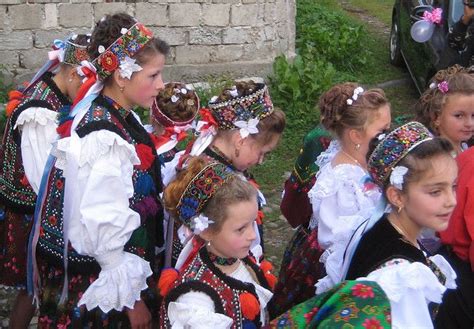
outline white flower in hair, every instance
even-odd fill
[[[120,32],[121,32],[122,35],[126,34],[128,30],[127,28],[122,28]]]
[[[191,225],[194,233],[197,234],[199,234],[208,228],[210,223],[211,224],[215,222],[211,220],[206,216],[202,214],[199,214],[199,216],[193,218],[192,221]]]
[[[171,101],[174,103],[176,103],[179,99],[176,95],[172,95],[171,97]]]
[[[252,118],[247,121],[239,120],[234,122],[234,125],[239,128],[240,128],[240,134],[242,138],[246,138],[247,137],[251,134],[257,134],[259,131],[257,127],[258,123],[259,123],[259,119],[255,118]]]
[[[217,101],[218,97],[219,96],[213,96],[210,100],[211,103],[213,103]]]
[[[98,47],[98,51],[100,55],[101,54],[105,52],[105,47],[103,45],[99,45]]]
[[[382,133],[378,135],[377,138],[380,142],[381,141],[386,137],[386,134],[384,133]]]
[[[437,86],[438,85],[434,82],[432,82],[429,86],[430,89],[435,89]]]
[[[185,88],[181,88],[180,92],[183,94],[187,94],[187,91],[189,91]]]
[[[392,169],[392,172],[390,176],[390,184],[400,190],[403,190],[404,177],[408,171],[408,168],[404,166],[397,166]]]
[[[233,86],[231,90],[229,92],[232,97],[237,97],[238,95],[238,91],[236,87],[237,86]]]
[[[364,89],[362,87],[358,87],[354,89],[352,97],[347,99],[346,103],[349,105],[352,105],[354,101],[355,101],[359,98],[357,97],[364,92]]]
[[[123,59],[125,60],[120,61],[120,70],[119,70],[121,78],[126,78],[130,80],[133,73],[136,72],[143,70],[142,69],[141,65],[136,64],[136,60],[127,56]]]

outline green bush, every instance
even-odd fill
[[[273,74],[270,78],[270,85],[272,97],[276,106],[281,107],[287,115],[289,128],[308,128],[308,121],[315,123],[318,116],[315,107],[318,97],[335,83],[354,79],[353,72],[366,63],[367,53],[363,44],[365,30],[361,24],[356,22],[340,10],[335,9],[324,2],[316,4],[314,0],[297,0],[296,36],[296,48],[297,54],[292,62],[283,56],[277,57],[273,65]]]

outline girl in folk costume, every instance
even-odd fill
[[[104,327],[128,322],[133,327],[150,327],[153,307],[145,305],[154,299],[151,267],[153,259],[158,227],[162,226],[161,207],[158,197],[160,190],[160,167],[154,146],[148,134],[132,112],[133,106],[150,107],[163,85],[161,74],[168,49],[167,44],[154,37],[150,30],[125,13],[106,16],[98,22],[92,34],[89,52],[94,60],[80,68],[86,79],[69,117],[58,128],[62,136],[54,152],[56,159],[43,182],[39,195],[41,202],[35,213],[35,226],[32,235],[32,262],[35,266],[32,277],[39,300],[39,327],[76,326]]]
[[[23,92],[12,92],[10,101],[7,106],[7,122],[0,154],[0,204],[4,206],[5,217],[0,226],[0,284],[20,288],[19,293],[10,318],[10,327],[27,327],[35,310],[31,299],[26,293],[26,252],[36,198],[42,174],[52,143],[56,138],[56,121],[57,113],[62,107],[70,105],[71,100],[74,99],[81,84],[81,78],[75,70],[80,61],[89,59],[86,48],[90,36],[84,35],[74,35],[66,41],[55,40],[53,50],[49,54],[50,59],[35,76]]]
[[[433,78],[429,87],[420,98],[417,107],[417,120],[422,123],[427,127],[436,135],[447,139],[452,143],[456,156],[468,147],[466,142],[470,140],[474,133],[474,71],[456,65],[447,69],[438,71]]]
[[[192,251],[185,257],[178,260],[178,273],[173,269],[164,270],[159,283],[159,289],[164,298],[160,313],[161,328],[255,328],[267,323],[268,319],[265,308],[272,295],[268,282],[274,282],[274,278],[269,272],[269,265],[265,260],[259,268],[249,254],[251,244],[257,235],[254,224],[258,212],[257,191],[244,177],[224,164],[217,162],[209,162],[204,158],[197,157],[189,161],[187,168],[178,174],[177,178],[169,184],[164,193],[165,206],[168,211],[194,232],[203,243],[195,243]]]
[[[364,184],[364,178],[367,174],[365,157],[370,139],[378,133],[389,128],[391,116],[389,104],[382,90],[376,89],[365,91],[355,83],[337,84],[321,96],[319,103],[321,114],[321,122],[325,128],[333,134],[336,139],[332,141],[328,149],[319,156],[316,165],[320,168],[314,185],[307,194],[312,204],[312,217],[307,229],[308,233],[292,240],[297,246],[290,246],[288,250],[292,252],[293,260],[286,255],[275,292],[272,314],[274,316],[311,296],[308,290],[314,291],[312,287],[327,272],[328,276],[318,283],[318,292],[326,291],[341,280],[338,269],[345,243],[360,222],[367,218],[380,196],[380,191],[372,184]],[[305,259],[309,254],[310,260]]]
[[[149,133],[154,144],[161,163],[161,177],[164,186],[168,185],[171,180],[175,178],[176,170],[180,159],[184,152],[184,147],[182,146],[194,136],[194,120],[200,108],[199,98],[196,92],[184,83],[176,82],[169,82],[165,86],[159,93],[152,105],[150,116],[150,125],[146,125],[145,128]],[[156,273],[163,267],[163,260],[166,266],[171,266],[171,261],[172,243],[178,245],[177,250],[181,250],[173,220],[166,211],[164,214],[164,223],[165,241],[169,241],[168,258],[163,259],[163,247],[157,250],[158,257],[155,264]],[[174,260],[179,256],[175,253]]]
[[[183,147],[179,147],[179,142],[187,140],[194,132],[193,122],[200,108],[199,98],[196,92],[184,83],[176,82],[170,82],[165,85],[164,89],[160,91],[151,108],[150,119],[151,124],[144,127],[150,132],[162,164],[162,176],[165,187],[175,175],[175,168],[178,164],[178,161],[183,153]]]
[[[274,109],[267,87],[262,83],[256,83],[250,80],[235,83],[233,87],[223,90],[219,96],[213,96],[208,105],[209,111],[201,111],[202,120],[207,120],[208,124],[203,126],[198,124],[201,134],[194,143],[190,153],[195,156],[203,153],[209,158],[223,163],[233,170],[243,173],[247,178],[257,186],[254,179],[247,171],[251,167],[262,163],[266,154],[273,150],[277,145],[285,126],[285,115],[280,109]],[[258,260],[263,254],[262,222],[263,214],[260,210],[257,221],[259,232],[251,251]],[[263,196],[259,191],[259,203],[260,208],[266,203]]]
[[[428,129],[418,122],[410,122],[396,129],[387,135],[374,140],[375,147],[368,157],[368,168],[374,181],[384,190],[384,194],[391,207],[389,213],[377,212],[358,229],[346,252],[348,269],[346,278],[350,280],[361,277],[375,281],[383,288],[390,301],[392,312],[392,323],[394,328],[433,328],[433,319],[453,311],[452,306],[445,302],[438,306],[446,289],[455,288],[455,273],[447,261],[440,255],[429,257],[418,238],[423,227],[439,231],[446,229],[452,212],[456,204],[457,165],[451,154],[453,147],[448,140],[441,138],[433,138]],[[383,198],[379,209],[383,209],[385,203]]]

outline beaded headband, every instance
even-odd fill
[[[112,74],[120,65],[125,64],[131,65],[127,62],[148,43],[153,37],[153,33],[141,23],[137,23],[128,29],[124,28],[121,31],[122,35],[106,49],[102,46],[99,46],[99,52],[100,54],[92,63],[96,69],[99,77],[103,80]]]
[[[152,117],[165,127],[182,126],[190,124],[195,118],[200,107],[200,102],[197,94],[193,89],[188,89],[184,83],[176,82],[171,82],[166,84],[164,89],[161,90],[151,106]],[[171,106],[176,103],[186,102],[185,108],[193,107],[193,113],[191,117],[185,120],[177,121],[170,118],[166,113],[166,108],[161,109],[158,105],[158,103],[162,103],[162,107]]]
[[[90,57],[87,51],[87,45],[79,45],[74,43],[75,38],[74,36],[65,42],[64,48],[63,63],[74,65],[80,65],[83,60],[89,60]]]
[[[217,190],[231,178],[238,176],[231,169],[223,164],[217,162],[213,162],[205,166],[189,183],[183,193],[176,207],[176,210],[180,221],[186,226],[191,227],[193,218],[199,215],[202,210],[217,191]]]
[[[399,127],[388,134],[382,139],[371,154],[368,161],[368,170],[376,184],[382,187],[389,177],[393,169],[401,159],[402,159],[414,148],[424,142],[432,139],[433,137],[429,130],[424,126],[421,123],[413,121]]]
[[[274,109],[268,90],[265,84],[261,83],[257,83],[257,90],[253,93],[249,95],[232,99],[222,102],[214,102],[211,100],[208,105],[212,113],[218,124],[218,129],[225,130],[235,129],[240,127],[235,125],[235,122],[240,121],[248,122],[252,119],[256,119],[260,120],[270,115]]]

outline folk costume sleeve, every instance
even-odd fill
[[[430,262],[435,265],[440,275],[444,276],[445,284],[441,283],[438,277],[431,268],[419,262],[411,262],[405,259],[393,259],[382,265],[382,267],[370,273],[367,277],[357,279],[360,280],[369,280],[377,282],[382,288],[390,301],[392,321],[393,328],[433,328],[432,317],[428,305],[430,303],[441,303],[444,292],[448,289],[454,289],[456,286],[455,282],[456,274],[447,261],[441,255],[436,255],[430,258]]]
[[[133,308],[135,301],[139,300],[141,291],[147,287],[146,280],[152,273],[148,262],[136,255],[124,251],[124,246],[130,238],[134,230],[140,226],[140,215],[129,207],[129,200],[134,192],[132,178],[133,166],[141,164],[134,147],[115,133],[108,130],[97,130],[81,138],[74,131],[70,138],[62,139],[58,144],[58,149],[66,153],[67,164],[65,170],[66,184],[74,184],[73,195],[65,196],[71,199],[71,219],[67,234],[73,247],[80,253],[94,257],[102,268],[97,280],[92,283],[83,295],[78,304],[87,306],[88,311],[98,306],[105,312],[112,310],[122,311],[124,307]]]
[[[315,177],[319,168],[316,162],[317,157],[328,148],[331,139],[330,134],[320,126],[318,126],[307,134],[304,139],[303,146],[297,159],[293,170],[285,185],[284,193],[280,208],[288,222],[292,227],[296,227],[302,224],[306,224],[310,220],[312,212],[311,205],[308,196],[308,192],[315,183]]]
[[[174,302],[170,302],[168,306],[168,317],[172,328],[177,329],[188,328],[205,329],[209,328],[220,329],[228,329],[232,327],[233,321],[231,317],[215,312],[214,303],[210,297],[203,292],[191,291],[181,296]]]
[[[38,193],[39,187],[43,173],[43,170],[50,151],[52,143],[56,140],[57,136],[56,130],[57,124],[56,125],[57,112],[51,110],[43,107],[31,107],[22,111],[17,120],[15,125],[15,129],[19,129],[21,133],[21,153],[26,176],[35,193]]]
[[[365,182],[366,172],[359,166],[344,164],[333,167],[330,160],[333,157],[328,157],[325,164],[318,173],[316,183],[308,194],[313,208],[313,214],[310,224],[311,228],[318,228],[318,242],[325,251],[322,255],[320,261],[325,264],[327,275],[316,284],[318,294],[330,289],[342,280],[342,264],[344,252],[351,237],[359,224],[370,217],[382,194],[377,186],[369,181]]]

